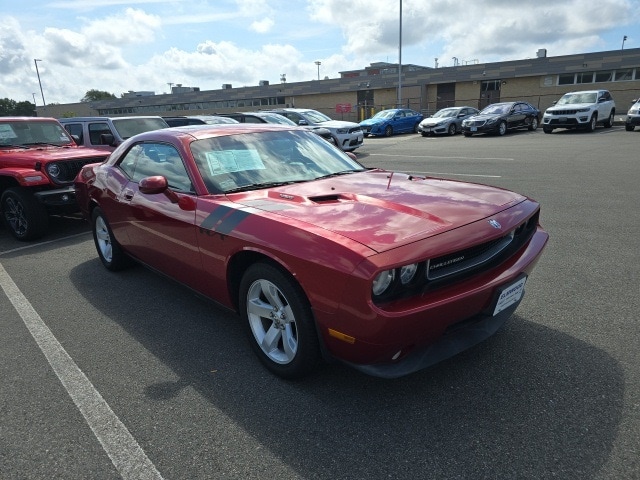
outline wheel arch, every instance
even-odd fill
[[[261,262],[266,263],[279,270],[293,279],[309,303],[309,297],[296,275],[288,268],[284,262],[270,255],[265,252],[253,250],[243,250],[236,253],[232,256],[227,264],[227,270],[226,275],[229,294],[233,307],[236,311],[239,311],[239,296],[240,284],[244,273],[250,265]]]

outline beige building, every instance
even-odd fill
[[[616,102],[617,114],[625,114],[632,100],[640,97],[640,48],[549,57],[544,49],[538,51],[536,57],[520,60],[490,63],[476,63],[437,68],[403,64],[400,77],[397,64],[375,63],[361,70],[341,72],[340,78],[275,84],[260,80],[259,85],[238,87],[226,84],[219,90],[201,91],[197,88],[175,86],[170,94],[153,95],[148,92],[129,92],[120,98],[94,102],[50,105],[37,108],[38,115],[58,117],[68,116],[183,115],[197,115],[291,107],[317,109],[335,119],[358,121],[379,110],[397,106],[399,85],[402,105],[430,114],[443,107],[468,105],[479,108],[500,101],[525,100],[544,111],[565,92],[578,90],[605,89],[610,91]]]

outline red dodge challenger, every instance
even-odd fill
[[[539,204],[522,195],[494,187],[367,168],[314,133],[295,126],[238,124],[170,128],[139,134],[120,145],[104,163],[84,166],[75,181],[77,199],[86,218],[90,219],[98,256],[106,268],[116,271],[136,262],[148,265],[240,314],[255,354],[270,371],[284,378],[306,375],[323,360],[337,359],[369,374],[390,379],[411,373],[458,353],[492,335],[516,309],[522,298],[526,283],[549,237],[539,225]]]

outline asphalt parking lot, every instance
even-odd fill
[[[525,131],[496,136],[424,138],[414,135],[367,139],[356,155],[367,166],[497,185],[531,196],[542,203],[541,222],[552,238],[527,286],[526,296],[517,312],[494,337],[468,351],[421,372],[394,381],[368,377],[340,364],[327,365],[305,381],[286,382],[266,372],[250,351],[237,317],[140,266],[118,274],[105,271],[97,258],[87,224],[75,217],[55,219],[49,236],[30,245],[16,241],[0,226],[0,479],[113,479],[118,478],[213,479],[640,479],[640,281],[639,275],[640,201],[640,133],[616,126],[591,133],[560,131],[549,134]]]

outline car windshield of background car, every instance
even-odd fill
[[[290,126],[295,125],[296,125],[296,123],[284,116],[276,114],[263,114],[263,118],[269,123],[281,124]]]
[[[0,145],[4,146],[8,145],[13,146],[41,144],[59,146],[71,144],[72,141],[65,129],[55,122],[36,122],[23,121],[19,122],[4,122],[0,123]]]
[[[304,112],[303,115],[308,122],[313,123],[321,123],[333,120],[331,118],[319,112],[313,110],[309,110]]]
[[[458,109],[444,109],[437,112],[433,116],[433,118],[442,118],[453,117],[457,115]]]
[[[261,132],[233,135],[228,135],[195,141],[191,145],[191,150],[198,168],[205,184],[210,193],[226,193],[234,191],[256,189],[285,184],[309,181],[335,174],[366,170],[363,166],[312,132],[288,130],[279,132]]]
[[[160,129],[167,128],[168,124],[161,118],[129,118],[125,119],[114,119],[113,124],[122,139],[127,139],[140,133]]]
[[[386,111],[381,111],[375,114],[373,118],[380,118],[384,119],[391,118],[396,114],[396,110],[384,110]]]
[[[581,93],[576,93],[574,94],[566,94],[558,101],[557,105],[573,104],[592,103],[596,103],[596,93],[589,93],[585,94]]]
[[[502,105],[489,105],[480,113],[483,114],[503,114],[507,112],[509,107],[510,106]]]

